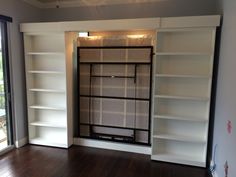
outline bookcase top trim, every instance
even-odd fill
[[[22,23],[20,26],[20,31],[26,33],[60,33],[70,31],[102,31],[107,30],[111,31],[124,30],[152,30],[165,29],[182,28],[205,27],[216,27],[220,25],[220,21],[221,17],[220,15],[213,15],[209,16],[194,16],[178,17],[148,18],[126,19],[102,20],[78,21],[56,22],[31,23]]]

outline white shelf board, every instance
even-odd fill
[[[203,118],[191,117],[193,118],[181,116],[167,115],[154,115],[154,118],[159,119],[175,120],[186,121],[201,122],[207,122],[209,121],[204,118]]]
[[[206,165],[205,161],[204,160],[201,156],[197,157],[193,156],[188,156],[172,154],[165,153],[161,153],[159,154],[155,154],[151,156],[151,159],[154,160],[168,162],[181,164],[197,166],[201,167],[205,167]]]
[[[161,56],[168,56],[172,55],[173,56],[177,55],[188,56],[210,56],[213,54],[211,53],[197,52],[158,52],[157,50],[156,55]]]
[[[153,138],[162,139],[168,140],[181,141],[185,142],[200,143],[205,144],[207,141],[204,139],[196,137],[186,136],[181,135],[169,134],[161,133],[157,133],[153,135]]]
[[[38,121],[36,122],[31,122],[30,125],[32,126],[47,127],[60,128],[64,128],[68,127],[64,124],[59,123],[45,122]]]
[[[29,106],[29,108],[34,109],[38,109],[51,110],[66,111],[66,108],[64,107],[56,107],[50,106],[36,105],[31,105],[33,106]]]
[[[44,89],[36,88],[33,88],[29,89],[29,91],[36,92],[44,92],[57,93],[65,93],[66,91],[65,90],[53,89]]]
[[[27,55],[65,55],[65,53],[63,52],[28,52]]]
[[[155,95],[156,98],[169,99],[176,99],[185,100],[189,100],[204,101],[209,101],[209,98],[207,97],[199,97],[185,96],[181,96],[167,95]]]
[[[65,72],[61,71],[49,71],[35,70],[31,70],[29,71],[28,72],[28,73],[33,74],[65,74]]]
[[[66,142],[59,142],[49,141],[44,139],[40,137],[36,137],[34,138],[30,138],[29,141],[30,144],[40,145],[49,146],[55,147],[68,148],[68,144],[67,146]]]
[[[154,75],[157,77],[170,78],[197,78],[202,79],[200,78],[205,79],[209,79],[212,77],[209,75],[184,75],[170,74],[158,74]]]

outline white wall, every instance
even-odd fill
[[[161,0],[163,1],[148,3],[136,3],[121,5],[96,6],[85,7],[69,8],[47,9],[43,10],[44,21],[62,21],[83,20],[109,19],[139,18],[144,17],[180,16],[203,15],[207,15],[216,14],[216,0]]]
[[[15,125],[16,133],[16,140],[19,140],[27,136],[26,119],[26,109],[25,86],[24,68],[23,51],[23,45],[22,36],[19,30],[19,24],[22,22],[28,22],[39,21],[41,16],[40,10],[39,10],[28,5],[19,0],[0,0],[0,14],[3,15],[9,16],[13,18],[13,23],[10,24],[10,37],[11,61],[10,61],[12,68],[12,81],[14,102],[13,107],[14,114],[16,126]]]
[[[235,36],[236,28],[236,0],[221,0],[219,5],[219,9],[223,14],[223,23],[221,41],[220,55],[219,68],[218,81],[216,103],[215,121],[214,130],[214,145],[218,144],[216,155],[216,165],[217,173],[219,177],[225,177],[224,170],[224,164],[227,159],[229,167],[229,173],[228,177],[236,177],[236,170],[235,166],[236,162],[236,96],[235,92],[236,88],[236,50],[236,34]],[[231,120],[233,129],[231,134],[227,133],[227,122]]]

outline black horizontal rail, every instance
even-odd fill
[[[121,129],[130,130],[145,131],[150,131],[147,129],[138,128],[126,127],[122,127],[116,126],[106,125],[94,124],[84,123],[80,123],[80,125],[85,126],[92,126],[99,127],[110,128]]]
[[[105,96],[91,95],[80,95],[80,97],[96,98],[100,98],[111,99],[119,99],[124,100],[122,99],[126,100],[124,99],[128,100],[132,100],[143,101],[150,101],[150,99],[148,98],[141,98],[127,97],[119,97]]]
[[[136,77],[134,76],[117,76],[113,75],[107,76],[109,75],[105,76],[107,75],[91,75],[91,77],[96,78],[128,78],[133,79]]]
[[[152,63],[148,62],[82,62],[78,63],[81,64],[96,65],[104,65],[102,64],[109,65],[115,65],[113,64],[118,65],[149,65]]]
[[[133,140],[134,137],[133,136],[123,135],[115,134],[101,133],[93,132],[92,136],[96,136],[94,137],[99,136],[114,138],[125,138]]]
[[[146,49],[150,49],[153,47],[151,46],[79,46],[78,49],[143,49],[141,48]]]

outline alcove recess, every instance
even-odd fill
[[[78,97],[79,103],[79,136],[83,138],[98,139],[135,144],[151,145],[151,110],[152,64],[153,48],[155,35],[154,31],[115,31],[111,32],[91,32],[89,37],[78,38],[78,89],[79,93]]]

